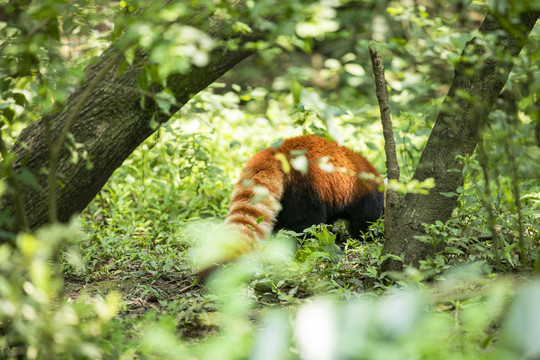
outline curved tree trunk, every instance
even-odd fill
[[[154,86],[147,92],[143,93],[137,84],[137,77],[147,59],[146,54],[138,53],[133,63],[119,77],[119,68],[124,59],[118,44],[113,44],[103,53],[95,64],[86,73],[84,84],[70,95],[65,105],[59,110],[31,124],[23,130],[11,152],[14,156],[13,169],[18,174],[27,169],[33,175],[40,187],[30,186],[26,180],[22,186],[22,192],[29,228],[33,229],[49,221],[49,189],[47,185],[47,174],[49,167],[50,151],[47,139],[49,133],[53,144],[57,141],[67,122],[73,120],[69,130],[75,142],[82,145],[81,149],[87,152],[93,168],[88,168],[86,161],[70,162],[70,150],[64,146],[58,155],[56,199],[58,220],[67,221],[75,214],[83,210],[101,189],[115,169],[119,167],[138,145],[157,129],[151,126],[151,120],[160,123],[166,122],[171,115],[158,112],[151,96],[160,91],[160,87]],[[167,86],[175,94],[176,102],[170,113],[175,112],[197,93],[212,83],[235,65],[250,55],[253,51],[243,50],[242,44],[260,37],[254,32],[248,35],[237,36],[239,50],[232,51],[220,46],[212,51],[208,65],[202,69],[194,66],[184,75],[173,75],[168,79]],[[201,22],[212,23],[201,29],[217,39],[226,39],[231,37],[228,27],[218,21],[209,22],[206,16]],[[12,212],[12,198],[5,194],[0,201],[0,209],[5,220],[7,213]],[[9,224],[2,224],[0,228],[15,232],[23,227],[14,220]],[[145,109],[140,108],[142,96],[147,96]]]
[[[480,35],[467,43],[460,61],[455,69],[455,77],[421,157],[413,178],[420,181],[433,176],[436,185],[427,195],[407,194],[396,209],[388,209],[384,217],[391,217],[392,228],[385,229],[386,242],[382,254],[403,255],[405,265],[415,264],[440,250],[435,246],[417,241],[414,236],[425,235],[422,224],[432,224],[439,220],[444,222],[449,220],[458,198],[447,194],[457,192],[458,187],[462,185],[462,165],[457,157],[473,153],[485,122],[513,66],[513,62],[525,43],[540,14],[539,12],[531,12],[521,16],[519,24],[512,24],[506,19],[500,21],[494,15],[488,14],[479,30]],[[404,263],[389,258],[384,265],[384,270],[400,271]],[[496,36],[495,42],[486,40],[485,36]]]

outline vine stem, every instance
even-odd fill
[[[490,231],[492,235],[493,251],[497,270],[500,271],[502,268],[500,250],[500,246],[499,237],[495,228],[495,224],[496,220],[494,212],[492,208],[491,204],[488,199],[490,198],[490,187],[491,179],[489,175],[488,166],[488,160],[484,145],[483,135],[480,131],[480,138],[478,142],[478,147],[479,161],[483,174],[485,183],[483,203],[488,213],[488,224]]]
[[[29,225],[23,200],[21,196],[22,191],[20,185],[15,176],[11,162],[11,159],[2,135],[2,133],[0,130],[0,152],[4,161],[4,173],[6,177],[7,182],[12,188],[12,192],[11,196],[14,203],[14,207],[16,219],[21,229],[26,232],[29,231]]]

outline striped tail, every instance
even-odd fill
[[[284,189],[284,182],[285,178],[280,161],[275,158],[273,149],[268,148],[259,152],[247,162],[233,190],[230,209],[225,221],[227,225],[233,228],[243,241],[241,252],[247,253],[258,246],[258,241],[269,236],[273,230],[277,215],[281,207],[280,202]]]

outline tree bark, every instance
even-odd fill
[[[513,62],[525,43],[540,14],[536,11],[521,15],[518,23],[512,24],[506,19],[502,20],[491,14],[487,15],[479,30],[479,35],[468,42],[455,69],[455,77],[418,164],[413,179],[422,181],[430,177],[435,178],[435,186],[428,195],[408,194],[402,199],[399,209],[391,221],[394,225],[387,233],[383,254],[391,254],[403,257],[404,263],[390,258],[385,261],[383,270],[401,271],[403,265],[416,264],[442,248],[444,244],[433,245],[418,241],[415,237],[425,235],[423,224],[432,224],[439,220],[444,222],[449,219],[455,206],[457,197],[447,195],[457,192],[458,187],[463,184],[462,173],[463,166],[457,157],[473,153],[484,124],[513,66]],[[487,41],[494,36],[494,42]]]
[[[141,52],[136,53],[134,63],[119,77],[119,67],[123,61],[118,44],[113,44],[101,55],[96,63],[87,70],[83,85],[72,93],[62,108],[31,124],[23,130],[11,152],[14,156],[13,167],[15,172],[29,171],[37,181],[39,189],[23,183],[23,199],[30,229],[34,229],[48,222],[49,194],[47,183],[47,173],[49,168],[50,152],[46,135],[49,129],[53,144],[57,141],[67,122],[73,120],[69,130],[73,138],[87,153],[93,167],[89,169],[86,161],[71,162],[71,152],[65,147],[60,151],[57,164],[57,179],[61,184],[57,188],[57,219],[66,222],[75,214],[83,210],[101,189],[115,169],[119,167],[135,148],[157,129],[150,124],[152,119],[160,124],[167,121],[171,115],[157,111],[151,97],[162,89],[154,84],[148,92],[142,92],[137,84],[137,78],[147,60],[147,56]],[[206,25],[200,28],[214,38],[224,40],[234,37],[238,40],[238,50],[233,51],[221,45],[211,52],[209,64],[203,68],[193,66],[186,74],[169,76],[167,87],[173,91],[176,101],[170,113],[176,112],[191,98],[253,52],[243,46],[246,42],[258,40],[262,34],[255,32],[245,35],[232,35],[227,25],[219,21],[209,21],[209,17],[201,17]],[[22,228],[9,213],[13,213],[11,197],[4,195],[0,200],[0,209],[3,219],[12,219],[0,226],[4,231],[4,239]],[[145,109],[140,108],[142,96],[147,96]],[[97,77],[103,77],[99,82],[91,81]]]

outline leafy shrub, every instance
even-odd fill
[[[76,302],[68,301],[63,296],[63,283],[57,267],[50,261],[63,241],[74,236],[73,227],[55,225],[38,230],[35,235],[21,234],[17,237],[15,247],[5,243],[0,246],[0,315],[1,353],[3,358],[11,359],[20,358],[34,359],[71,358],[83,358],[94,359],[105,355],[97,339],[103,335],[106,324],[118,313],[120,302],[119,296],[113,292],[108,294],[106,298],[80,299]]]

